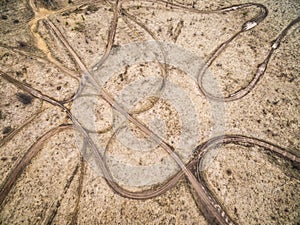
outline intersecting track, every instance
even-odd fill
[[[26,92],[32,96],[62,109],[71,120],[72,124],[64,124],[51,130],[38,139],[27,151],[21,160],[15,165],[6,178],[1,186],[0,193],[0,206],[3,202],[16,181],[26,167],[39,151],[44,143],[52,136],[66,129],[76,128],[84,138],[86,144],[92,150],[108,184],[115,192],[125,197],[135,199],[146,199],[155,197],[164,193],[175,185],[183,176],[187,177],[197,196],[197,200],[201,210],[209,222],[213,224],[220,224],[225,225],[234,223],[222,206],[210,192],[206,185],[201,178],[201,174],[197,168],[203,157],[211,146],[216,146],[221,143],[249,143],[262,147],[271,152],[287,159],[299,166],[300,162],[300,158],[290,153],[285,149],[266,141],[241,135],[225,135],[213,138],[199,145],[194,151],[194,156],[187,165],[185,164],[171,146],[159,137],[155,132],[151,130],[125,110],[120,105],[109,93],[105,92],[94,76],[93,71],[89,70],[56,25],[47,17],[51,14],[60,13],[63,11],[49,11],[37,8],[33,0],[31,0],[30,5],[35,14],[35,18],[31,22],[31,31],[37,42],[41,46],[45,41],[36,33],[35,28],[37,23],[42,20],[44,24],[66,48],[75,60],[81,71],[82,76],[78,90],[71,98],[63,101],[58,101],[27,85],[13,78],[2,71],[0,71],[2,78],[13,84],[20,89]],[[71,113],[66,103],[72,102],[79,96],[83,88],[88,83],[93,84],[96,89],[99,90],[100,95],[109,105],[124,116],[127,120],[131,122],[143,132],[153,138],[176,162],[180,168],[179,172],[168,180],[156,188],[137,192],[133,192],[123,188],[115,182],[106,163],[105,158],[100,154],[92,140],[89,133]],[[231,42],[238,38],[239,35],[249,30],[254,28],[268,16],[268,10],[264,5],[253,3],[240,4],[209,11],[200,10],[175,3],[163,1],[155,1],[159,4],[169,4],[176,10],[190,11],[196,13],[209,14],[226,13],[249,7],[257,7],[260,11],[255,17],[244,23],[240,30],[214,50],[204,66],[199,72],[198,80],[199,90],[205,97],[217,101],[227,102],[237,100],[248,94],[255,86],[266,71],[269,61],[272,55],[279,46],[289,29],[295,26],[300,21],[300,17],[296,18],[286,28],[285,27],[272,44],[268,54],[265,59],[257,68],[257,72],[251,81],[247,86],[224,98],[208,93],[202,85],[202,80],[205,73],[215,60],[225,49]],[[143,29],[155,40],[158,40],[153,32],[136,17],[128,13],[122,6],[122,1],[117,1],[114,3],[105,2],[113,8],[113,16],[108,34],[106,48],[102,57],[93,68],[100,67],[107,59],[113,47],[119,17],[124,17],[124,20],[130,20]],[[78,79],[79,75],[67,69],[44,49],[48,61],[54,64],[67,74]],[[81,159],[80,166],[81,169],[77,166],[67,184],[65,190],[69,187],[72,180],[76,173],[80,172],[79,197],[82,186],[82,181],[85,171],[85,162]],[[32,120],[32,118],[0,142],[0,146],[4,145],[20,130],[25,128],[28,123]],[[57,202],[50,217],[45,219],[49,225],[55,216],[63,196]],[[163,79],[167,79],[168,73],[167,65],[161,65],[164,71],[164,75]],[[75,222],[77,218],[77,212],[75,212],[71,222]],[[17,50],[22,54],[28,55],[28,53]],[[11,48],[2,44],[1,44],[2,47]],[[165,51],[162,47],[161,52]]]

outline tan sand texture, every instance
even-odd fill
[[[259,0],[249,3],[245,1],[193,1],[189,0],[165,1],[51,0],[43,1],[0,1],[0,210],[0,224],[223,224],[300,224],[300,167],[299,108],[300,5],[298,0]]]

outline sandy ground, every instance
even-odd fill
[[[291,28],[271,58],[265,73],[251,92],[240,99],[226,103],[216,103],[208,99],[199,91],[196,81],[197,63],[205,63],[216,48],[239,30],[244,22],[250,19],[259,12],[255,6],[227,13],[205,14],[176,10],[168,5],[139,1],[123,2],[123,8],[140,20],[140,26],[123,15],[119,16],[111,57],[101,69],[94,67],[105,53],[113,11],[110,5],[102,1],[24,1],[0,1],[0,71],[59,102],[71,98],[79,87],[82,76],[82,70],[72,55],[42,20],[49,18],[73,48],[86,66],[103,85],[104,89],[123,103],[128,96],[128,109],[136,113],[135,117],[153,129],[168,143],[172,145],[185,163],[191,159],[194,149],[187,144],[195,147],[213,137],[224,134],[238,134],[261,139],[279,146],[285,151],[300,157],[299,118],[300,29],[298,24]],[[64,124],[72,124],[64,110],[40,98],[32,97],[23,89],[0,77],[0,177],[1,191],[10,173],[32,149],[37,149],[36,154],[20,172],[10,191],[6,194],[0,209],[0,224],[208,224],[196,203],[194,190],[183,177],[174,188],[159,196],[146,200],[135,200],[122,197],[110,189],[90,154],[82,162],[82,138],[71,126],[41,138],[48,132]],[[205,184],[236,224],[300,224],[300,170],[288,160],[254,144],[229,143],[219,146],[216,157],[202,173]],[[120,130],[114,125],[119,114],[100,98],[94,98],[97,107],[80,105],[89,101],[88,97],[82,101],[71,101],[65,105],[81,122],[92,121],[92,128],[98,132],[91,135],[99,150],[109,143],[106,153],[108,165],[118,184],[135,191],[153,187],[164,182],[178,170],[177,166],[161,147],[147,148],[153,143],[145,141],[143,133],[132,124],[122,127],[124,123],[120,122]],[[288,24],[299,16],[300,8],[299,1],[256,0],[267,7],[269,14],[257,27],[240,35],[212,64],[206,76],[213,76],[219,91],[224,97],[248,85],[254,76],[258,65],[263,62],[269,51],[273,41]],[[139,82],[150,77],[160,78],[163,72],[158,61],[136,63],[143,57],[133,57],[121,47],[131,43],[151,41],[154,37],[162,42],[170,44],[181,53],[170,56],[169,74],[167,80],[179,89],[172,89],[167,84],[164,91],[157,83],[146,87],[146,94],[152,92],[159,96],[170,97],[171,101],[155,98],[130,106],[132,96],[137,98],[133,90],[140,90],[131,84],[142,86],[148,82]],[[194,8],[208,10],[248,2],[244,1],[205,1],[195,1]],[[35,4],[39,13],[34,14],[32,8]],[[86,88],[82,94],[95,93]],[[183,98],[175,93],[185,93],[187,100]],[[188,56],[193,56],[197,61],[186,60]],[[132,64],[124,62],[132,57]],[[186,4],[194,2],[180,0]]]

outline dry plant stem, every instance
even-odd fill
[[[1,205],[11,189],[15,182],[29,163],[36,155],[49,138],[58,133],[66,129],[68,129],[72,128],[72,125],[63,125],[58,127],[57,127],[49,131],[41,137],[30,147],[22,158],[11,171],[2,184],[0,190],[0,205]]]

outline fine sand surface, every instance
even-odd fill
[[[288,25],[299,16],[300,5],[298,0],[254,0],[268,9],[268,16],[255,27],[238,35],[215,60],[204,75],[202,87],[214,97],[207,97],[200,91],[197,82],[200,68],[207,62],[217,49],[241,29],[242,25],[260,13],[260,8],[253,6],[227,12],[203,13],[187,9],[213,10],[249,2],[244,0],[212,1],[207,0],[195,1],[187,0],[169,1],[175,4],[185,4],[185,9],[156,1],[124,1],[117,15],[114,1],[73,0],[21,1],[0,1],[0,220],[0,224],[196,224],[209,224],[192,184],[184,177],[174,183],[174,187],[153,198],[140,200],[123,197],[107,184],[99,167],[99,162],[90,147],[83,148],[83,133],[74,127],[75,120],[88,130],[99,154],[105,155],[107,166],[118,185],[130,191],[154,190],[165,184],[179,169],[173,158],[168,155],[161,140],[173,148],[185,165],[197,154],[197,146],[218,136],[234,134],[251,138],[209,147],[203,160],[191,169],[197,179],[197,171],[201,170],[201,181],[235,224],[300,224],[300,141],[299,134],[300,104],[299,85],[300,63],[300,22],[291,26],[270,58],[265,72],[247,95],[234,98],[229,97],[241,89],[249,87],[257,71],[270,52],[273,42]],[[148,135],[120,114],[117,105],[113,107],[99,96],[99,90],[92,87],[96,83],[138,121],[154,132]],[[84,85],[84,75],[89,74],[91,82]],[[77,94],[78,87],[83,87],[81,93]]]

